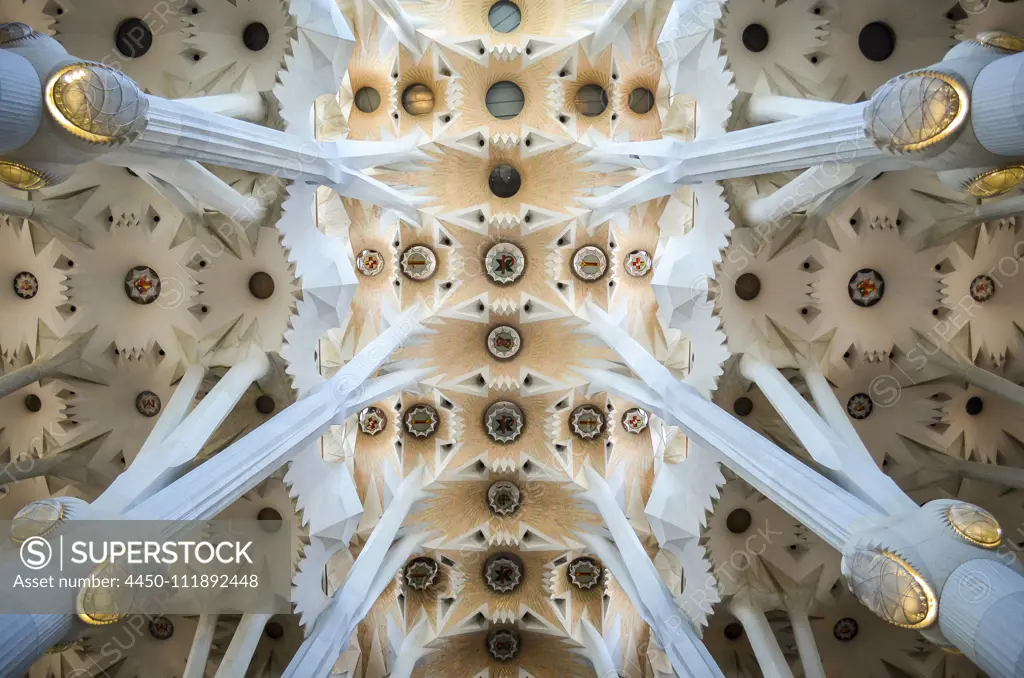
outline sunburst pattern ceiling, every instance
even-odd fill
[[[755,217],[796,174],[779,173],[686,186],[620,211],[594,210],[604,196],[659,168],[636,155],[625,168],[595,159],[603,141],[702,140],[756,125],[751,102],[775,95],[844,103],[863,101],[892,76],[931,65],[958,43],[988,29],[1024,33],[1024,10],[1009,2],[810,0],[338,0],[184,0],[177,2],[90,0],[0,0],[0,22],[24,22],[81,58],[114,64],[152,95],[196,100],[238,118],[328,142],[402,142],[416,150],[368,169],[365,193],[346,193],[237,170],[196,166],[202,184],[228,190],[239,210],[215,209],[193,174],[89,162],[61,184],[28,194],[0,187],[0,200],[31,200],[32,214],[0,206],[0,335],[0,456],[6,467],[0,515],[7,519],[32,500],[56,495],[95,501],[152,441],[171,399],[227,398],[228,410],[195,459],[211,458],[340,371],[405,312],[421,312],[424,331],[397,348],[378,374],[414,367],[422,376],[327,430],[313,453],[276,472],[223,511],[224,518],[282,518],[291,525],[294,574],[290,616],[155,617],[112,664],[109,630],[70,639],[33,664],[29,677],[280,676],[352,569],[404,479],[423,472],[425,493],[403,523],[423,543],[387,582],[337,659],[332,674],[351,678],[672,676],[673,663],[606,528],[608,510],[622,515],[668,596],[727,676],[976,676],[973,665],[875,617],[845,589],[837,552],[647,408],[594,384],[594,373],[632,375],[614,351],[586,331],[595,309],[605,312],[673,374],[799,459],[812,458],[752,378],[746,359],[774,365],[787,385],[808,398],[808,369],[822,373],[874,461],[916,501],[955,497],[983,506],[1005,526],[1024,522],[1021,402],[965,376],[973,368],[1020,385],[1024,312],[1018,292],[1020,217],[970,218],[985,203],[948,187],[928,170],[885,171],[769,224]],[[750,638],[752,608],[776,641],[783,672],[766,671],[763,637]],[[808,628],[825,673],[804,669]],[[594,478],[602,478],[615,501],[596,507]],[[380,206],[384,195],[408,197],[411,211]],[[945,359],[917,363],[923,349],[941,345]],[[1014,479],[998,486],[994,464],[1013,468]],[[205,642],[205,666],[192,657]]]

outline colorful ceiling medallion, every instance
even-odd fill
[[[846,617],[837,621],[834,626],[833,631],[834,636],[837,640],[845,642],[853,640],[856,636],[859,630],[858,622],[852,618]]]
[[[647,412],[640,408],[631,408],[625,412],[622,419],[622,423],[625,430],[632,434],[640,434],[649,426],[649,416]]]
[[[975,505],[966,503],[958,503],[949,507],[945,513],[948,524],[960,537],[977,546],[990,549],[997,548],[1002,542],[1002,532],[999,523],[991,513]]]
[[[503,325],[494,328],[488,335],[487,340],[487,347],[492,356],[501,360],[505,360],[510,359],[518,353],[522,345],[520,334],[515,328]]]
[[[626,271],[631,277],[642,277],[648,274],[652,270],[653,262],[651,255],[646,250],[634,250],[628,254],[624,262]]]
[[[409,409],[404,418],[404,422],[406,430],[409,434],[419,438],[427,438],[436,432],[439,424],[439,417],[437,411],[432,407],[428,405],[418,405]]]
[[[39,290],[39,282],[37,277],[33,274],[29,272],[20,272],[13,278],[13,288],[18,297],[28,300],[34,298],[37,294]]]
[[[520,490],[516,484],[512,482],[503,480],[495,482],[488,488],[487,495],[487,502],[493,514],[504,516],[509,516],[516,512],[519,508],[521,504],[521,494]]]
[[[487,637],[487,650],[491,657],[497,661],[511,661],[517,657],[521,648],[521,641],[518,632],[512,629],[499,629],[489,633]]]
[[[485,269],[489,277],[495,282],[501,284],[510,284],[519,279],[523,274],[526,262],[524,254],[521,249],[512,243],[503,242],[497,244],[490,248],[485,257]]]
[[[573,433],[579,437],[585,439],[592,439],[600,435],[604,427],[605,421],[603,413],[596,407],[589,405],[584,405],[575,409],[572,413],[570,418],[570,422]]]
[[[356,268],[363,276],[372,277],[378,275],[383,271],[385,262],[382,254],[375,250],[367,249],[361,251],[356,259]]]
[[[604,251],[597,247],[588,245],[580,248],[573,254],[572,265],[574,274],[582,280],[589,282],[595,281],[603,277],[608,268],[608,261]]]
[[[409,278],[416,281],[425,281],[432,277],[436,271],[437,265],[436,255],[430,248],[423,245],[414,245],[405,250],[401,258],[402,272]]]
[[[485,563],[484,574],[487,585],[491,590],[500,593],[509,593],[513,591],[520,585],[523,575],[523,567],[519,558],[512,554],[497,554],[490,557]]]
[[[162,403],[160,398],[156,393],[146,390],[141,392],[136,396],[135,403],[136,410],[145,417],[153,417],[159,414],[162,408]]]
[[[387,422],[387,418],[384,412],[380,408],[373,406],[369,406],[360,411],[358,418],[360,429],[362,433],[373,436],[379,434],[386,426]]]
[[[523,413],[520,407],[512,402],[500,401],[490,405],[485,414],[485,427],[490,438],[497,442],[505,444],[513,442],[521,435],[525,421]]]
[[[407,585],[411,588],[418,591],[425,591],[435,584],[437,580],[439,571],[439,566],[437,562],[431,558],[427,557],[418,557],[413,559],[406,565],[404,573],[404,578]]]
[[[970,294],[973,300],[979,303],[983,303],[993,298],[996,292],[996,283],[992,277],[988,275],[983,274],[974,278],[970,285]]]
[[[848,293],[852,301],[857,305],[865,308],[874,306],[882,300],[885,290],[884,278],[874,269],[866,268],[858,271],[851,277],[848,286]]]
[[[581,557],[572,561],[568,566],[567,573],[571,583],[578,588],[584,590],[588,590],[593,588],[600,583],[602,574],[602,569],[600,564],[594,559],[587,557]]]
[[[857,393],[849,398],[846,408],[850,417],[856,420],[864,420],[873,412],[873,402],[870,396],[865,393]]]
[[[149,623],[149,631],[152,637],[159,640],[168,640],[174,635],[174,626],[172,621],[166,617],[162,616],[156,616],[151,619]]]
[[[147,266],[135,266],[126,273],[124,282],[125,292],[129,299],[135,303],[142,305],[147,305],[156,301],[160,294],[161,288],[161,280],[156,271]]]

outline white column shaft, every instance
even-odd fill
[[[591,661],[597,678],[617,678],[618,671],[602,635],[598,629],[587,618],[580,621],[582,628],[582,640],[586,653],[587,658]]]
[[[945,637],[959,648],[967,657],[992,678],[1019,678],[1024,675],[1024,601],[1024,576],[997,562],[990,560],[971,560],[957,567],[944,584],[939,600],[939,627]]]
[[[93,504],[96,508],[111,512],[120,512],[132,507],[161,489],[178,477],[183,470],[188,467],[254,381],[264,376],[269,368],[269,362],[265,354],[259,352],[231,367],[214,387],[196,406],[191,413],[158,444],[145,446],[132,463]],[[193,388],[199,385],[191,382],[187,386]],[[180,400],[177,406],[180,411],[182,404]],[[197,374],[193,373],[192,378],[196,380]]]
[[[788,611],[799,654],[804,671],[804,678],[827,678],[825,673],[807,612],[789,606]]]
[[[681,678],[703,678],[723,675],[713,658],[693,631],[689,622],[675,604],[672,594],[665,585],[638,538],[636,532],[622,510],[603,476],[587,466],[585,470],[588,488],[587,496],[601,514],[631,576],[643,605],[650,612],[653,629],[669,657],[677,676]]]
[[[202,614],[199,619],[184,671],[181,678],[205,678],[206,668],[217,624],[218,614]]]
[[[857,168],[853,165],[821,165],[810,168],[771,195],[749,201],[742,209],[742,215],[745,222],[752,227],[774,222],[805,209],[823,196],[852,179]]]
[[[233,118],[249,121],[258,121],[264,119],[267,113],[266,101],[260,93],[254,92],[237,92],[227,94],[181,99],[177,101],[208,113],[223,115]]]
[[[741,623],[748,638],[762,672],[766,678],[793,678],[793,674],[783,654],[777,639],[763,611],[754,607],[749,602],[734,599],[730,606],[730,610]]]
[[[48,615],[30,614],[18,614],[16,615],[0,615],[0,676],[7,677],[22,676],[37,659],[56,643],[61,641],[72,629],[72,616],[53,614]]]
[[[273,615],[262,613],[243,614],[214,678],[243,678],[248,668],[266,624]]]
[[[179,381],[171,398],[163,408],[161,414],[146,440],[141,447],[137,457],[141,457],[154,447],[159,445],[182,423],[192,406],[206,371],[205,366],[198,364],[188,366],[185,373]]]
[[[148,127],[127,149],[133,152],[160,158],[177,158],[228,167],[300,181],[306,181],[332,186],[341,179],[341,172],[324,157],[324,150],[321,144],[263,126],[205,112],[182,103],[149,96]]]
[[[28,219],[32,218],[36,213],[36,203],[26,200],[0,195],[0,213],[6,214],[10,216],[18,217]]]
[[[421,544],[426,536],[406,537],[394,543],[399,530],[412,507],[424,496],[423,485],[427,479],[425,469],[422,465],[404,479],[390,504],[381,517],[349,572],[344,583],[333,595],[331,602],[317,620],[314,627],[286,669],[283,678],[317,678],[327,675],[346,645],[353,630],[411,552]]]
[[[63,365],[70,361],[74,356],[66,354],[35,362],[0,376],[0,398],[9,395],[29,385],[51,376]]]
[[[755,124],[763,124],[804,117],[819,113],[830,113],[839,111],[845,104],[771,95],[753,95],[749,100],[746,110],[749,121]]]
[[[43,103],[42,84],[38,74],[28,59],[10,50],[2,50],[0,54],[0,90],[4,94],[0,100],[0,153],[7,153],[17,150],[32,140],[40,126],[43,115]]]

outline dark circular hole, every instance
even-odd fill
[[[491,170],[489,181],[489,188],[494,195],[500,198],[511,198],[521,189],[521,177],[518,171],[510,165],[503,164],[495,167]]]
[[[149,27],[141,18],[130,18],[121,22],[115,30],[114,43],[118,52],[128,58],[139,58],[145,55],[151,49],[153,41],[153,34]]]
[[[30,412],[35,413],[40,411],[42,407],[42,402],[39,396],[35,394],[30,394],[24,397],[24,402],[25,408]]]
[[[744,396],[737,399],[734,403],[733,410],[739,416],[744,417],[750,414],[753,409],[753,403],[751,399]]]
[[[269,395],[263,394],[258,397],[255,402],[255,407],[258,412],[263,415],[269,415],[275,410],[276,404],[273,398]]]
[[[731,622],[726,625],[723,632],[725,636],[728,640],[738,640],[743,634],[743,628],[741,624],[737,622]]]
[[[967,400],[965,408],[968,415],[975,416],[982,412],[984,403],[982,399],[976,395]]]
[[[596,84],[586,84],[577,91],[575,99],[575,105],[578,111],[583,115],[587,117],[595,117],[600,115],[607,109],[608,103],[608,96],[603,87]]]
[[[507,0],[500,0],[492,5],[488,13],[488,21],[491,27],[496,31],[502,33],[508,33],[513,31],[521,24],[521,11],[515,4]]]
[[[380,95],[377,90],[371,87],[362,87],[356,93],[354,100],[355,105],[358,110],[364,113],[372,113],[378,109],[381,101]]]
[[[655,101],[653,93],[648,89],[642,87],[638,87],[630,92],[628,102],[630,110],[637,114],[643,115],[649,112],[653,109]]]
[[[754,23],[747,26],[742,33],[742,40],[743,44],[749,51],[757,53],[764,51],[768,47],[769,41],[769,34],[766,28],[762,24]]]
[[[275,288],[275,283],[272,277],[266,272],[260,271],[252,274],[248,282],[248,288],[253,297],[263,300],[268,299],[274,294]]]
[[[257,515],[257,520],[261,522],[260,528],[269,533],[274,533],[281,529],[282,525],[282,516],[277,510],[271,507],[265,507],[260,509]]]
[[[873,22],[866,25],[860,32],[858,42],[861,53],[868,59],[875,62],[881,62],[886,60],[893,54],[896,44],[896,34],[888,24],[881,22]]]
[[[748,510],[741,508],[733,510],[727,517],[726,522],[726,526],[729,531],[735,534],[741,534],[747,531],[750,527],[752,523],[752,516]]]
[[[738,297],[746,302],[755,299],[759,294],[761,290],[761,284],[758,276],[752,273],[744,273],[736,280],[735,287],[735,292]]]
[[[525,96],[522,90],[516,83],[509,81],[500,81],[491,86],[488,90],[485,99],[487,110],[496,118],[505,120],[514,118],[522,111],[525,105]]]
[[[264,631],[267,636],[272,639],[280,639],[284,634],[284,630],[282,625],[275,621],[269,621],[265,626]]]
[[[268,28],[262,23],[258,22],[254,22],[247,25],[243,31],[242,38],[243,42],[248,49],[252,51],[260,51],[268,46],[270,38],[270,34]]]

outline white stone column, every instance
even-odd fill
[[[42,84],[38,74],[30,62],[22,56],[9,50],[0,50],[0,92],[4,93],[0,101],[0,153],[7,153],[17,150],[29,142],[35,135],[41,123],[43,115],[43,105]]]
[[[422,465],[404,479],[390,504],[383,514],[349,572],[343,585],[334,593],[328,606],[321,614],[284,673],[282,678],[317,678],[328,675],[359,621],[367,614],[379,595],[393,579],[396,572],[428,536],[424,533],[404,537],[395,542],[395,538],[412,507],[425,496],[424,485],[429,479]]]
[[[38,358],[30,364],[7,373],[0,376],[0,398],[7,396],[27,386],[43,379],[55,376],[63,366],[80,357],[82,350],[87,342],[88,335],[79,335],[79,336],[52,355],[46,358]]]
[[[610,46],[616,37],[623,34],[625,24],[630,21],[635,13],[643,7],[643,0],[616,0],[608,8],[598,21],[590,40],[585,43],[588,56],[592,57]]]
[[[331,378],[242,438],[185,475],[128,510],[125,518],[173,521],[210,519],[306,448],[333,424],[341,422],[362,407],[409,385],[428,374],[430,370],[405,370],[369,379],[399,346],[422,329],[418,321],[423,308],[418,304],[407,311]]]
[[[1024,214],[1024,196],[1018,196],[999,200],[990,200],[966,210],[959,214],[936,222],[921,237],[922,249],[946,243],[956,238],[964,231],[981,222]]]
[[[206,667],[214,636],[216,630],[218,615],[214,614],[202,614],[199,619],[184,671],[181,678],[204,678],[206,673]]]
[[[857,167],[853,165],[834,165],[821,165],[810,168],[772,194],[749,201],[742,208],[742,218],[748,226],[755,227],[768,223],[776,222],[796,212],[802,211],[822,197],[853,179]]]
[[[820,101],[773,95],[755,95],[750,96],[746,109],[747,117],[750,122],[758,125],[803,117],[819,113],[836,112],[846,104],[824,101]]]
[[[265,353],[254,347],[247,358],[233,365],[178,426],[169,431],[161,429],[162,440],[157,442],[150,438],[130,465],[92,505],[99,510],[115,513],[125,511],[164,487],[176,478],[192,463],[203,447],[252,384],[267,373],[270,363]],[[189,390],[194,394],[201,380],[201,371],[197,369],[192,372],[179,401],[170,403],[176,408],[171,414],[178,417],[185,409]]]
[[[787,609],[804,673],[804,678],[827,678],[822,663],[816,641],[810,623],[807,611],[789,603]]]
[[[593,625],[589,619],[582,619],[580,623],[581,627],[581,639],[586,651],[586,657],[591,661],[597,678],[618,678],[617,668],[600,631]]]
[[[629,572],[641,601],[649,613],[653,628],[670,659],[677,676],[681,678],[705,678],[709,676],[723,677],[722,672],[692,629],[689,621],[677,607],[674,600],[640,542],[636,532],[618,504],[604,477],[588,466],[584,468],[587,485],[586,497],[600,512]]]
[[[692,387],[680,381],[621,328],[615,324],[607,313],[592,303],[588,303],[589,331],[604,340],[643,381],[635,380],[607,370],[579,369],[594,386],[622,396],[649,408],[671,424],[680,427],[718,460],[806,527],[838,550],[845,546],[857,524],[885,516],[879,510],[838,486],[751,429],[716,405],[706,400]]]
[[[244,678],[266,624],[273,615],[264,613],[243,614],[215,675],[215,678]]]
[[[995,154],[1007,157],[1010,164],[1024,155],[1024,114],[1021,106],[1024,89],[1024,53],[1006,56],[991,63],[984,68],[973,83],[971,106],[971,125],[978,139],[985,148]]]
[[[736,595],[729,604],[729,609],[742,625],[765,678],[793,678],[793,674],[783,654],[777,639],[767,619],[763,610],[757,607],[743,595]]]
[[[22,676],[39,657],[55,644],[61,641],[72,629],[72,615],[9,614],[0,616],[0,675],[6,678]]]
[[[1020,678],[1024,673],[1024,577],[1000,563],[989,560],[971,560],[957,567],[947,580],[940,594],[939,607],[939,626],[944,636],[964,652],[965,656],[993,678]]]
[[[369,0],[369,2],[393,32],[399,41],[414,57],[417,62],[422,58],[424,51],[422,40],[417,32],[418,24],[423,23],[407,13],[398,0]]]
[[[237,92],[227,94],[179,99],[177,101],[206,112],[243,120],[255,122],[262,120],[266,117],[267,111],[266,101],[261,93],[255,92]]]
[[[431,651],[425,648],[425,644],[430,640],[431,630],[426,617],[422,617],[413,627],[404,638],[396,653],[396,658],[389,674],[390,678],[411,678],[416,665],[421,658]]]

